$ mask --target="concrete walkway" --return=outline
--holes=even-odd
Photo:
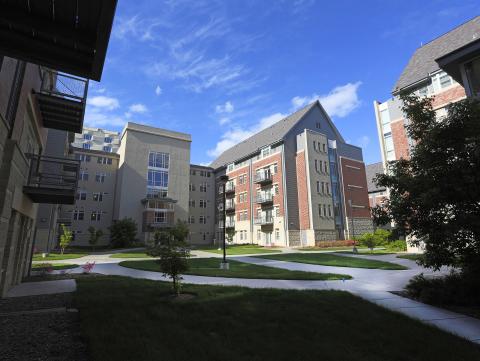
[[[72,292],[76,291],[76,281],[73,279],[67,279],[63,280],[44,281],[36,282],[26,282],[15,286],[8,291],[7,296],[8,298],[13,297],[19,297],[40,295],[53,294]]]
[[[349,257],[359,257],[402,264],[410,269],[404,270],[387,270],[324,266],[257,258],[253,255],[229,257],[230,259],[252,264],[285,269],[311,272],[347,274],[354,278],[350,280],[327,281],[250,279],[211,277],[184,275],[184,283],[211,285],[238,286],[254,288],[274,288],[304,290],[344,290],[383,307],[422,321],[480,344],[480,320],[421,303],[388,292],[402,290],[411,278],[420,273],[430,276],[437,276],[447,273],[449,269],[443,269],[438,272],[434,272],[417,265],[414,261],[398,258],[394,255],[360,255],[338,254]],[[162,273],[137,270],[122,267],[117,264],[126,259],[111,258],[107,254],[87,256],[77,259],[58,261],[62,263],[82,264],[95,261],[96,265],[92,272],[108,275],[114,275],[145,279],[166,281]],[[197,257],[208,257],[221,256],[205,252],[197,251]],[[82,273],[81,267],[65,271],[67,273]],[[62,273],[61,270],[54,273]]]

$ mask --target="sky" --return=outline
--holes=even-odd
[[[292,0],[119,0],[101,81],[90,81],[84,125],[119,131],[129,121],[192,134],[191,163],[207,165],[223,151],[318,98],[346,141],[363,148],[364,161],[368,164],[381,160],[373,106],[374,99],[382,102],[388,99],[392,88],[415,49],[477,15],[479,8],[478,0],[377,0],[350,1]]]

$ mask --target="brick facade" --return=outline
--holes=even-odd
[[[369,204],[367,189],[367,185],[365,167],[365,163],[341,157],[341,168],[343,180],[343,189],[346,207],[349,208],[348,203],[351,199],[353,207],[353,217],[370,217]],[[351,209],[347,209],[349,216],[352,211]]]
[[[466,97],[465,89],[460,85],[456,85],[442,92],[435,95],[434,99],[432,104],[434,109],[437,108],[442,107],[450,103],[458,101]]]

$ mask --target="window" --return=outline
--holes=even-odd
[[[276,229],[275,230],[275,240],[278,241],[280,240],[280,232],[278,228]]]
[[[320,182],[318,181],[316,181],[316,185],[317,193],[320,193]]]
[[[84,210],[80,210],[76,209],[73,212],[73,220],[84,220]]]
[[[321,123],[320,122],[316,122],[316,128],[319,129],[321,128]]]
[[[104,142],[107,143],[112,143],[113,140],[112,137],[108,137],[108,136],[104,138]]]
[[[150,170],[148,170],[148,174],[147,185],[151,187],[160,187],[167,188],[168,186],[168,172],[166,171]]]
[[[97,159],[97,163],[100,164],[112,164],[112,158],[102,157],[98,157]]]
[[[264,150],[263,148],[261,152],[262,158],[265,157],[269,156],[270,154],[270,148],[265,148]]]
[[[324,143],[322,144],[323,152],[326,153],[327,152],[326,148],[326,144]]]
[[[318,212],[320,217],[322,217],[322,206],[320,203],[318,206]]]
[[[204,215],[200,215],[199,218],[199,223],[202,224],[206,224],[206,217]]]
[[[200,199],[199,203],[199,207],[201,208],[205,208],[207,207],[207,203],[206,200],[202,199]]]
[[[112,147],[110,146],[103,146],[103,151],[108,152],[112,152]]]
[[[166,223],[166,212],[164,211],[155,211],[154,214],[154,223]]]
[[[240,240],[241,241],[243,241],[243,231],[241,231],[239,232]]]
[[[149,155],[149,164],[148,162],[149,167],[167,169],[169,168],[169,155],[168,153],[154,152],[150,152]]]
[[[87,192],[82,190],[78,192],[76,198],[78,200],[86,200],[87,194]]]
[[[472,96],[480,96],[480,58],[477,58],[466,64],[464,66],[468,84],[466,84],[466,89],[468,86],[468,92]]]
[[[275,184],[274,187],[274,194],[277,195],[279,194],[279,188],[278,184]]]
[[[242,175],[240,175],[238,179],[238,184],[245,184],[246,182],[246,175],[244,174]]]
[[[105,182],[106,174],[104,173],[97,173],[96,176],[96,182],[104,183]]]
[[[386,133],[391,132],[390,120],[390,116],[388,108],[380,111],[380,117],[382,125],[383,133]]]
[[[91,214],[91,221],[100,221],[101,217],[101,212],[99,211],[92,211]]]
[[[330,195],[328,194],[330,194],[329,183],[326,182],[325,185],[326,183],[326,194]]]
[[[327,161],[322,162],[324,163],[324,171],[327,175],[328,173],[328,165]]]
[[[207,183],[201,183],[200,186],[199,190],[201,191],[199,192],[207,192]]]
[[[193,184],[189,184],[189,191],[195,191],[195,185]]]
[[[321,182],[321,187],[322,185],[321,192],[323,194],[325,194],[325,182]]]
[[[196,174],[196,170],[191,169],[190,171],[190,175],[191,175],[195,176]]]
[[[278,166],[276,162],[273,166],[273,174],[277,174],[278,172]]]
[[[86,140],[92,140],[92,134],[85,133],[87,134],[83,134],[83,139]]]
[[[326,206],[324,203],[323,208],[323,214],[326,218],[327,215]]]
[[[190,199],[189,202],[189,206],[193,208],[195,207],[195,200]]]
[[[331,205],[328,205],[328,217],[331,217],[332,215],[331,209]]]
[[[387,161],[395,160],[395,156],[394,145],[392,135],[391,133],[388,133],[384,135],[385,150],[386,156]]]
[[[79,180],[86,181],[88,181],[88,172],[81,170],[79,173]]]
[[[230,172],[234,170],[234,164],[232,163],[230,164],[229,164],[227,168],[227,172]]]
[[[103,193],[101,192],[95,192],[97,193],[93,193],[93,201],[100,202],[104,201],[103,200]]]
[[[204,171],[200,171],[200,176],[204,177],[205,176],[205,172]]]
[[[439,78],[440,86],[442,89],[447,87],[451,85],[452,84],[452,80],[450,76],[447,73],[443,72],[442,72],[439,74]]]
[[[315,163],[315,170],[318,172],[319,171],[318,166],[318,160],[315,159],[314,161]]]
[[[276,217],[279,217],[280,215],[280,210],[279,206],[275,206],[274,209],[274,213]]]
[[[90,162],[91,158],[91,156],[89,155],[81,154],[77,154],[76,153],[75,158],[81,162]]]
[[[317,150],[317,145],[316,141],[313,141],[313,146],[314,150]]]
[[[91,149],[91,144],[89,143],[85,143],[82,145],[83,149],[87,149],[87,150]]]
[[[195,222],[195,217],[193,216],[189,216],[189,222],[190,224],[194,224]]]
[[[207,172],[207,177],[211,177],[211,172]]]
[[[261,240],[261,231],[259,230],[257,230],[257,240]]]

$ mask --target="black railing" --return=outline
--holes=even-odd
[[[81,103],[85,103],[87,95],[88,85],[88,79],[81,78],[49,69],[43,69],[43,74],[40,92],[44,94],[74,101]]]
[[[264,225],[273,224],[273,216],[259,216],[261,217],[256,217],[254,220],[254,224],[257,225]]]
[[[76,192],[78,181],[78,177],[80,166],[80,162],[73,159],[28,154],[31,163],[27,183],[27,187],[46,188],[59,189],[68,191],[70,190]]]
[[[272,176],[271,172],[265,171],[261,171],[263,172],[258,172],[255,176],[255,182],[258,183],[267,182],[272,181]]]
[[[266,194],[262,195],[257,195],[256,200],[256,202],[260,204],[264,203],[268,203],[273,202],[273,195],[271,194]]]

